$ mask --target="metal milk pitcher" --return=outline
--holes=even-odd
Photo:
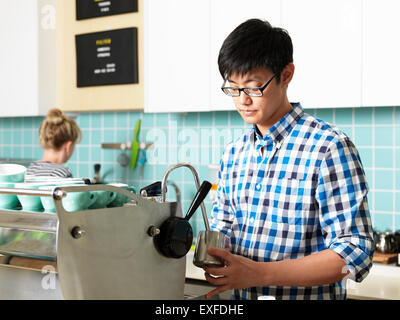
[[[193,264],[198,267],[208,266],[209,267],[224,267],[224,262],[218,257],[212,256],[207,253],[207,248],[214,248],[225,249],[227,236],[219,231],[214,231],[207,230],[203,231],[200,231],[197,237],[196,249],[194,255]]]

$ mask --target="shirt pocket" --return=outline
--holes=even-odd
[[[310,212],[315,210],[315,203],[314,199],[315,191],[315,183],[313,179],[309,179],[306,175],[296,175],[302,179],[293,179],[291,173],[287,173],[286,176],[267,179],[264,187],[266,191],[264,204],[267,215],[273,221],[280,223],[291,225],[301,225],[307,223],[304,219],[308,219]]]

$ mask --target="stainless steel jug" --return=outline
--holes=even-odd
[[[209,267],[224,267],[224,261],[223,261],[217,257],[208,254],[207,249],[212,247],[215,248],[224,249],[226,246],[226,242],[228,238],[226,235],[218,231],[204,230],[206,231],[200,231],[197,237],[196,249],[194,255],[193,264],[198,267],[208,266]]]

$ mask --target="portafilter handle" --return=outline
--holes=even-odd
[[[194,167],[191,165],[187,163],[180,163],[172,165],[165,171],[162,181],[162,185],[161,189],[162,193],[162,202],[165,202],[166,186],[167,178],[171,171],[180,167],[185,167],[189,168],[192,173],[193,174],[197,190],[199,190],[200,186],[200,181],[197,173]],[[205,230],[210,230],[206,210],[204,203],[203,201],[200,206],[202,211],[203,219],[205,226]]]

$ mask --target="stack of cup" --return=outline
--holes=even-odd
[[[27,169],[24,166],[16,164],[0,164],[0,188],[14,188],[16,183],[23,182],[25,178],[25,174]],[[20,204],[17,196],[8,194],[0,194],[0,209],[16,209],[20,207]]]
[[[25,175],[26,171],[26,167],[15,164],[0,164],[0,188],[33,189],[51,191],[58,187],[81,186],[88,182],[87,179],[79,178],[66,178],[47,176],[31,176]],[[67,195],[62,199],[62,203],[65,210],[69,212],[90,209],[97,209],[119,207],[130,201],[130,198],[120,193],[104,190],[99,190],[89,191],[83,191],[67,192]],[[22,206],[22,211],[52,213],[56,212],[54,200],[52,197],[48,197],[33,195],[0,194],[0,209],[15,210],[19,210]],[[109,185],[125,189],[135,194],[134,188],[122,183],[110,183]]]

